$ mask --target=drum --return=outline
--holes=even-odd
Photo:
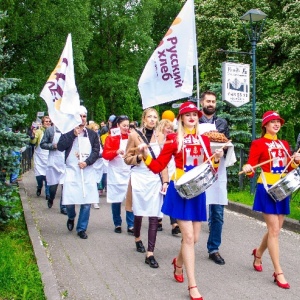
[[[267,192],[275,201],[281,201],[294,192],[300,187],[300,172],[299,168],[296,169],[288,173],[285,177],[281,179],[269,188]]]
[[[188,199],[194,198],[202,193],[216,181],[218,177],[216,172],[214,168],[209,164],[204,164],[194,168],[183,175],[175,184],[175,188],[181,197]]]

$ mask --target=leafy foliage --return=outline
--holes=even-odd
[[[34,100],[29,100],[29,106],[22,106],[19,113],[28,113],[27,124],[35,118],[37,111],[46,111],[45,103],[38,96],[48,77],[56,64],[65,42],[68,33],[72,33],[76,81],[80,95],[89,111],[89,117],[97,122],[105,120],[112,114],[127,114],[131,120],[139,120],[142,110],[137,84],[145,64],[184,4],[185,0],[101,0],[73,1],[63,0],[50,2],[46,0],[34,1],[1,0],[0,9],[6,9],[10,17],[3,22],[7,37],[11,43],[5,45],[3,54],[11,57],[10,64],[0,63],[1,71],[9,77],[23,80],[13,87],[13,92],[28,94],[34,94]],[[201,91],[221,84],[220,66],[223,61],[233,61],[252,64],[251,55],[226,54],[216,51],[220,49],[249,52],[251,46],[240,18],[248,9],[257,8],[269,15],[257,45],[256,74],[256,104],[257,133],[259,137],[259,119],[266,110],[276,110],[294,126],[294,139],[290,134],[289,141],[295,140],[300,128],[298,117],[300,102],[300,76],[299,69],[300,43],[298,18],[300,10],[300,2],[291,0],[275,1],[259,0],[242,1],[232,0],[194,0],[195,6],[198,56]],[[252,110],[250,103],[237,109],[225,105],[222,111],[230,123],[232,136],[241,147],[246,147],[251,134]],[[171,102],[158,107],[159,113],[170,108]],[[292,132],[284,130],[282,135],[284,139],[286,134]]]
[[[83,52],[88,46],[92,35],[91,24],[89,19],[90,11],[90,1],[73,0],[47,1],[48,0],[32,1],[2,0],[0,3],[0,10],[6,10],[9,17],[3,22],[6,36],[10,43],[5,46],[5,51],[11,53],[10,65],[7,68],[8,76],[22,79],[15,91],[20,93],[33,94],[35,97],[28,101],[29,106],[23,107],[22,112],[27,112],[27,124],[31,123],[36,117],[38,111],[47,111],[46,105],[39,95],[49,76],[56,65],[65,44],[68,33],[72,34],[73,47],[75,60],[74,61],[76,72],[81,74],[87,71],[87,69]]]
[[[31,94],[26,96],[14,93],[9,93],[9,91],[15,87],[20,80],[13,78],[6,78],[1,71],[0,78],[0,114],[2,118],[0,125],[0,141],[1,139],[0,151],[0,223],[6,223],[11,219],[15,218],[19,215],[13,212],[14,203],[17,197],[13,197],[14,188],[5,184],[6,176],[11,174],[17,172],[20,162],[17,154],[20,153],[21,147],[25,146],[27,140],[27,136],[21,133],[15,132],[23,123],[26,116],[25,114],[18,114],[22,107],[28,103],[28,100],[32,98]],[[3,53],[4,45],[6,41],[3,35],[3,29],[0,32],[0,61],[3,71],[9,57],[9,53]],[[0,19],[5,18],[5,14],[0,13]]]
[[[27,229],[23,214],[21,214],[22,206],[20,199],[15,191],[12,196],[15,200],[15,205],[14,212],[20,214],[20,218],[13,220],[6,226],[0,226],[0,295],[0,299],[19,299],[26,300],[37,299],[44,300],[45,298],[41,276],[36,261]]]

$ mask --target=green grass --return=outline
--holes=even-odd
[[[29,237],[23,213],[18,220],[13,220],[7,225],[0,227],[0,300],[19,300],[17,299],[28,300],[37,299],[41,300],[46,299],[44,295],[43,286],[33,250]],[[22,207],[20,198],[16,204],[16,209],[22,213]]]
[[[247,205],[251,206],[252,208],[254,196],[250,192],[245,190],[246,191],[233,192],[229,192],[228,190],[228,198],[230,201],[237,202]],[[298,193],[299,190],[292,195],[291,204],[291,212],[289,216],[288,217],[296,220],[300,220],[300,193]]]

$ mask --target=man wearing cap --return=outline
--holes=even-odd
[[[218,170],[218,179],[206,192],[206,204],[209,205],[209,217],[208,221],[209,225],[209,235],[207,243],[207,247],[209,255],[209,259],[213,260],[217,264],[224,265],[225,261],[219,253],[219,248],[221,244],[222,229],[224,221],[224,205],[228,205],[227,190],[227,176],[224,157],[222,156]],[[229,139],[229,128],[226,120],[216,116],[216,94],[211,91],[207,91],[202,94],[200,100],[203,114],[199,121],[200,125],[200,132],[203,133],[211,131],[217,131],[224,134]]]
[[[72,231],[74,227],[74,220],[76,216],[75,205],[80,204],[80,211],[77,223],[76,230],[79,237],[86,240],[88,237],[86,233],[90,214],[90,208],[92,203],[99,203],[95,170],[92,166],[99,156],[100,146],[98,136],[96,132],[86,128],[87,121],[87,111],[84,106],[80,106],[80,114],[82,123],[73,130],[65,134],[61,135],[56,148],[60,151],[65,151],[66,173],[65,173],[63,193],[63,204],[66,204],[68,217],[67,226],[68,230]]]

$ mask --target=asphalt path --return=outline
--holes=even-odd
[[[187,281],[180,283],[174,282],[172,260],[176,256],[181,242],[181,237],[172,236],[168,217],[163,218],[163,231],[158,233],[155,251],[154,255],[159,264],[159,269],[153,269],[144,263],[145,254],[136,252],[135,247],[134,237],[127,234],[124,206],[122,210],[123,230],[121,234],[114,233],[110,204],[107,205],[105,196],[100,198],[100,209],[92,209],[87,233],[89,239],[83,240],[76,235],[76,231],[69,232],[66,227],[67,217],[60,213],[59,207],[60,187],[53,206],[50,210],[45,200],[44,189],[40,197],[36,196],[36,183],[33,171],[31,170],[24,174],[22,180],[19,184],[21,197],[29,233],[44,285],[45,294],[48,300],[66,299],[79,300],[96,300],[117,299],[124,300],[189,299],[187,288]],[[261,239],[266,230],[265,224],[257,219],[225,208],[225,219],[220,253],[226,261],[225,265],[221,266],[208,259],[206,244],[208,236],[208,228],[207,223],[203,223],[200,239],[196,247],[196,277],[198,287],[205,300],[253,299],[288,300],[300,299],[300,235],[292,231],[283,229],[280,235],[280,254],[281,264],[286,278],[291,285],[291,289],[285,290],[278,287],[273,281],[273,267],[267,251],[263,258],[263,272],[255,272],[252,265],[253,261],[252,250],[258,246]],[[147,235],[148,219],[144,217],[141,236],[145,246],[147,245]]]

